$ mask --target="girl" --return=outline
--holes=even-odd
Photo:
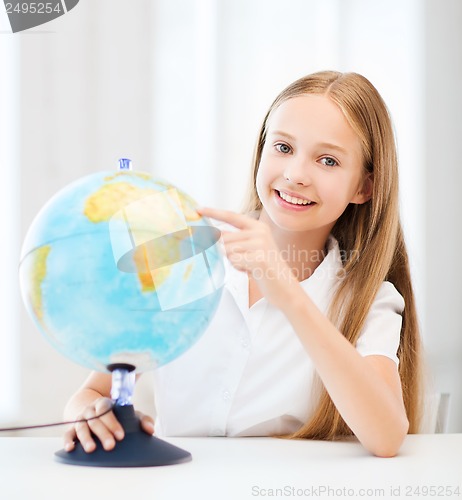
[[[206,208],[199,209],[200,214],[221,221],[223,241],[229,263],[229,274],[218,311],[202,338],[184,356],[155,371],[156,432],[167,435],[276,435],[294,438],[333,439],[354,434],[367,450],[380,457],[395,456],[407,432],[418,432],[420,413],[420,341],[406,250],[399,218],[397,157],[391,121],[383,100],[367,79],[355,73],[320,72],[295,81],[276,98],[263,121],[256,149],[248,207],[244,214]],[[93,417],[108,408],[111,379],[109,375],[93,373],[68,403],[65,416],[74,419]],[[71,450],[77,437],[89,452],[95,448],[90,429],[109,450],[123,437],[123,430],[111,412],[98,419],[76,425],[65,434],[65,448]],[[154,432],[153,419],[142,415],[141,424],[145,432]]]

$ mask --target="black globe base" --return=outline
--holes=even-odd
[[[115,406],[113,411],[126,432],[124,439],[116,444],[115,448],[110,451],[105,451],[99,440],[95,437],[96,449],[90,453],[86,453],[78,441],[73,451],[68,452],[63,449],[55,453],[55,459],[59,462],[72,465],[103,467],[143,467],[173,465],[193,460],[190,453],[156,437],[147,434],[140,427],[140,422],[135,413],[132,405],[122,406]]]

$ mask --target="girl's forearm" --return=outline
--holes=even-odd
[[[314,366],[331,398],[345,421],[366,449],[379,456],[392,456],[396,454],[408,430],[408,423],[401,395],[396,387],[391,386],[367,358],[362,357],[357,351],[320,310],[316,306],[300,287],[293,286],[281,308],[291,323],[300,340],[313,362]]]

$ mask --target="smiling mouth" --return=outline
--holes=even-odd
[[[281,191],[276,190],[277,195],[283,200],[288,203],[297,206],[302,206],[313,205],[316,203],[312,201],[305,199],[292,196],[289,195]]]

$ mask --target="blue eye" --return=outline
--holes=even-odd
[[[338,162],[334,159],[330,157],[325,157],[321,159],[321,163],[322,163],[326,166],[330,167],[334,167],[338,165]]]
[[[278,143],[274,145],[277,151],[283,154],[288,154],[292,151],[290,147],[286,144],[282,143]]]

